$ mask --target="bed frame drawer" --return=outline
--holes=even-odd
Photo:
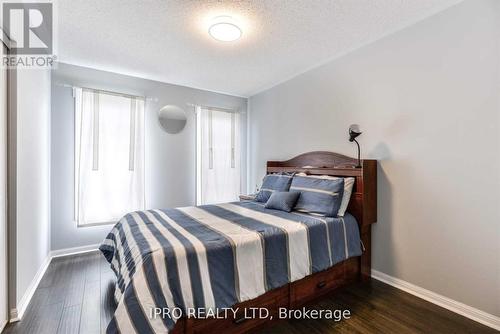
[[[236,318],[230,317],[227,319],[205,319],[183,318],[179,320],[172,333],[174,334],[215,333],[236,334],[253,332],[258,328],[268,325],[275,321],[279,320],[278,312],[281,307],[290,309],[310,302],[348,283],[356,281],[360,278],[360,257],[354,257],[337,264],[329,269],[306,277],[300,280],[270,291],[259,297],[236,305],[232,308],[239,308]],[[273,320],[265,319],[244,319],[244,308],[248,309],[255,308],[266,308],[269,312],[269,316],[273,316]]]
[[[301,280],[295,282],[290,285],[290,299],[291,307],[297,307],[309,302],[343,285],[346,280],[345,275],[346,261],[345,261],[331,268],[307,277]]]
[[[226,319],[185,319],[185,333],[225,333],[229,334],[240,333],[246,333],[258,327],[263,326],[274,320],[278,320],[278,312],[280,307],[284,307],[288,308],[289,304],[289,285],[273,290],[269,293],[255,299],[233,306],[239,309],[236,318],[230,317]],[[266,308],[269,312],[269,317],[263,319],[255,318],[251,318],[253,308]],[[247,313],[246,314],[248,318],[245,318],[245,308]],[[273,320],[269,319],[272,315]]]

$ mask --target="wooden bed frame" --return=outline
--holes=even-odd
[[[235,318],[217,319],[205,319],[183,318],[178,321],[173,331],[177,334],[184,333],[245,333],[270,324],[278,318],[278,310],[282,307],[293,309],[306,304],[340,287],[352,282],[365,280],[370,277],[371,267],[371,225],[377,221],[377,160],[362,160],[360,168],[355,168],[358,160],[343,155],[331,152],[318,151],[303,154],[286,161],[267,161],[267,173],[288,172],[303,172],[313,175],[327,175],[343,177],[355,177],[355,182],[348,210],[357,220],[359,226],[361,238],[365,249],[361,256],[351,258],[335,265],[327,270],[313,274],[304,278],[268,292],[254,299],[235,305],[240,310]],[[275,320],[253,318],[249,319],[243,316],[244,310],[252,308],[267,308]]]

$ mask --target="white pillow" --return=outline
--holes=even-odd
[[[342,217],[344,216],[348,206],[352,192],[354,183],[355,182],[355,178],[351,177],[342,178],[344,179],[344,190],[342,199],[340,207],[337,214],[338,216]],[[336,177],[328,175],[308,175],[305,173],[301,172],[296,174],[296,175],[301,176],[317,178],[328,179],[339,179],[339,177]]]

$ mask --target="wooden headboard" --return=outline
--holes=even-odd
[[[345,156],[337,153],[322,151],[315,151],[302,154],[286,161],[267,161],[267,173],[286,172],[303,172],[313,175],[328,175],[342,177],[355,177],[355,182],[349,205],[348,210],[357,220],[360,227],[361,233],[370,231],[370,225],[377,221],[377,160],[362,160],[361,163],[362,168],[354,168],[357,164],[357,159]]]

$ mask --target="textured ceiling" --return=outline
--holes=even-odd
[[[57,19],[56,51],[59,61],[171,83],[242,96],[248,96],[279,83],[358,47],[425,18],[456,3],[461,0],[256,0],[252,1],[194,0],[56,0]],[[209,37],[207,31],[210,20],[218,15],[231,15],[243,30],[242,39],[232,43],[218,42]]]

